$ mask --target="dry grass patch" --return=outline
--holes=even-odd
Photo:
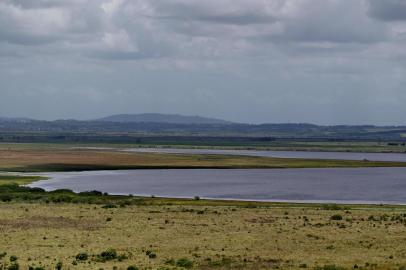
[[[18,256],[21,269],[25,269],[31,264],[41,262],[45,269],[54,269],[56,262],[61,261],[66,269],[112,269],[114,265],[119,269],[125,269],[131,264],[143,269],[187,269],[180,264],[195,269],[297,269],[323,267],[328,264],[351,269],[355,266],[364,269],[397,269],[406,263],[406,248],[403,244],[406,233],[406,211],[402,208],[367,208],[343,210],[325,210],[318,207],[280,206],[251,208],[231,206],[205,206],[189,205],[185,201],[183,205],[134,205],[123,208],[104,208],[100,205],[70,204],[24,204],[20,203],[0,204],[0,250]],[[111,260],[101,260],[102,253],[111,249],[117,251]],[[88,259],[78,262],[76,256],[80,253],[87,253]],[[342,214],[343,220],[331,220],[331,215]]]
[[[293,159],[242,156],[222,155],[189,155],[154,153],[133,153],[103,150],[98,150],[76,149],[68,147],[52,148],[14,148],[12,147],[5,149],[0,149],[0,170],[23,171],[33,172],[44,171],[64,171],[87,170],[117,169],[168,168],[309,168],[332,167],[401,167],[406,166],[406,163],[398,162],[347,161],[345,160],[327,160]]]
[[[17,229],[31,229],[46,228],[50,229],[65,228],[71,228],[81,230],[94,230],[100,228],[100,224],[98,222],[90,220],[74,219],[61,216],[58,217],[54,216],[33,216],[29,217],[25,217],[14,219],[0,219],[0,227],[7,227]]]

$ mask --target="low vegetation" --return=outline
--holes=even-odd
[[[33,201],[0,202],[0,269],[131,269],[296,269],[332,270],[369,269],[404,269],[406,248],[401,244],[406,233],[406,207],[396,206],[339,206],[251,203],[229,202],[225,203],[201,200],[166,200],[151,197],[142,203],[131,203],[120,206],[118,198],[100,194],[93,196],[101,201],[108,201],[118,207],[103,207],[108,204]]]
[[[29,172],[70,171],[115,169],[144,169],[187,168],[298,168],[348,167],[406,167],[406,162],[377,162],[365,160],[361,161],[335,160],[299,159],[277,158],[223,155],[194,155],[151,153],[131,153],[112,150],[79,149],[68,145],[43,145],[40,147],[28,144],[23,146],[19,145],[14,145],[0,146],[0,171]]]

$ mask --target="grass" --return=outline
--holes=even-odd
[[[227,202],[228,205],[218,204],[206,205],[204,200],[196,201],[179,200],[174,204],[169,202],[151,203],[158,199],[148,198],[149,204],[133,204],[115,208],[104,208],[99,204],[46,203],[32,202],[0,203],[0,229],[2,233],[0,240],[0,252],[7,252],[0,264],[9,262],[10,255],[16,256],[21,270],[33,265],[41,266],[45,269],[55,269],[56,263],[61,263],[64,269],[114,269],[125,269],[129,266],[145,269],[304,269],[351,269],[355,266],[364,269],[397,269],[405,264],[404,256],[406,249],[402,244],[406,230],[406,209],[402,207],[364,207],[348,206],[339,210],[333,210],[315,205],[303,205],[268,204],[256,203],[254,207]],[[343,220],[331,220],[331,215],[343,215]]]
[[[18,184],[19,185],[23,185],[31,183],[37,181],[45,179],[44,177],[34,176],[24,176],[12,175],[6,174],[8,175],[1,175],[0,173],[0,186],[2,185],[6,185],[12,183]]]
[[[301,159],[274,158],[224,155],[194,155],[174,154],[152,153],[137,153],[121,152],[110,150],[75,149],[70,145],[35,145],[29,144],[19,145],[7,145],[0,146],[0,171],[31,172],[62,171],[98,170],[113,169],[158,169],[169,168],[227,168],[231,169],[236,168],[314,168],[337,167],[405,167],[406,163],[402,162],[386,162],[335,160]]]
[[[296,140],[289,141],[285,140],[281,141],[255,142],[245,141],[247,142],[239,142],[227,143],[223,140],[216,143],[193,141],[192,142],[182,141],[181,137],[173,141],[166,141],[150,143],[135,143],[131,144],[127,143],[0,143],[0,150],[17,149],[25,150],[30,149],[65,149],[75,147],[92,147],[123,148],[148,147],[183,148],[216,149],[228,149],[251,150],[269,150],[292,151],[319,151],[332,152],[330,151],[345,152],[398,153],[406,153],[406,147],[405,142],[354,141],[294,141]]]
[[[206,200],[196,199],[147,198],[128,196],[112,196],[95,191],[91,192],[75,193],[69,190],[46,192],[42,189],[23,187],[12,182],[29,181],[16,176],[5,175],[0,186],[0,269],[8,269],[17,263],[21,269],[106,269],[149,269],[249,269],[282,269],[349,270],[354,268],[367,269],[401,269],[405,264],[406,247],[402,245],[406,231],[406,206],[372,205],[338,205]]]

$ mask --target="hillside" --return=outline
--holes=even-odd
[[[158,123],[181,124],[229,124],[232,123],[221,119],[210,118],[198,116],[187,116],[175,114],[170,114],[148,113],[142,114],[122,114],[114,115],[98,119],[95,121],[113,122],[126,123]]]

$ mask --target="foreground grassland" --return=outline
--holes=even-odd
[[[33,269],[37,270],[46,269],[191,269],[303,269],[326,270],[363,269],[406,269],[406,248],[404,244],[406,232],[406,207],[381,205],[369,206],[354,205],[290,204],[232,201],[187,200],[125,196],[112,196],[95,191],[78,193],[67,190],[48,192],[38,188],[29,188],[16,185],[15,181],[29,181],[29,179],[4,179],[0,189],[0,270]]]
[[[0,203],[0,254],[6,252],[0,261],[5,267],[16,264],[9,261],[16,258],[21,270],[31,266],[40,269],[56,269],[57,263],[66,269],[307,269],[404,269],[406,249],[404,244],[406,232],[406,209],[380,206],[363,208],[351,206],[344,208],[323,206],[263,204],[220,203],[200,201],[169,201],[151,198],[139,203],[120,206],[95,204],[39,203]],[[132,265],[138,268],[127,268]]]
[[[57,171],[95,170],[108,169],[133,169],[176,168],[311,168],[334,167],[405,167],[406,163],[398,162],[349,161],[341,160],[327,160],[293,159],[241,156],[219,155],[190,155],[151,153],[133,153],[110,150],[79,149],[68,145],[59,145],[11,144],[13,145],[4,144],[0,146],[0,170],[5,171],[30,172]]]

